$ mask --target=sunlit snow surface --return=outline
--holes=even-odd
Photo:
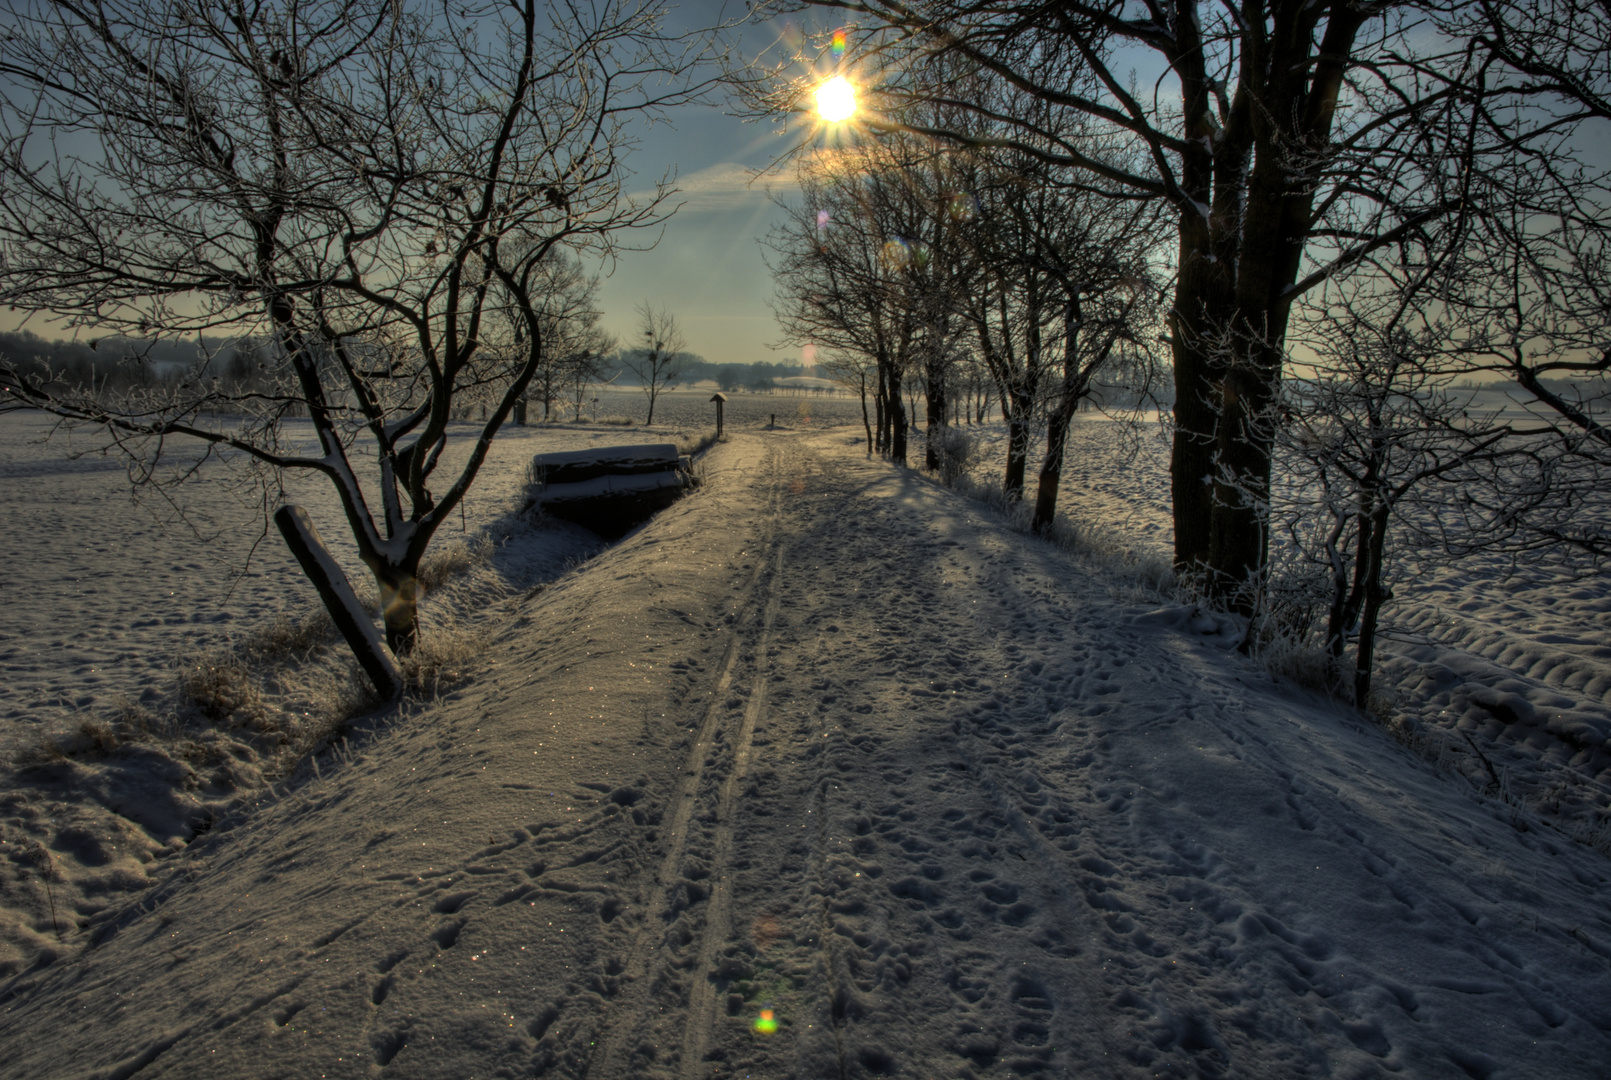
[[[1226,622],[1177,606],[1115,597],[1115,575],[1005,529],[989,512],[919,475],[865,459],[857,425],[825,431],[780,419],[781,432],[744,429],[704,458],[705,487],[543,591],[498,600],[500,633],[469,682],[443,699],[361,723],[343,749],[222,818],[206,835],[132,867],[141,879],[38,967],[0,986],[0,1077],[157,1076],[1017,1077],[1595,1076],[1611,1050],[1611,875],[1605,858],[1409,752],[1374,724],[1271,677],[1236,654]],[[96,858],[95,835],[52,840],[45,863]],[[41,797],[20,787],[5,811],[18,821]],[[69,868],[55,886],[75,903]]]
[[[56,431],[40,413],[0,415],[0,686],[0,977],[82,947],[80,925],[148,886],[156,857],[183,845],[194,829],[260,789],[284,765],[281,734],[299,727],[318,730],[320,710],[345,693],[352,678],[339,646],[313,663],[278,667],[265,677],[263,691],[216,725],[179,698],[180,674],[226,657],[274,619],[300,620],[318,605],[311,587],[266,519],[261,495],[233,468],[211,462],[179,487],[133,502],[123,461],[101,453],[93,432]],[[608,390],[586,404],[580,424],[504,429],[462,508],[439,532],[433,551],[479,542],[492,546],[491,560],[424,603],[424,625],[455,624],[483,633],[503,614],[498,604],[554,578],[599,547],[598,537],[562,522],[532,522],[510,515],[524,505],[525,468],[536,453],[643,441],[644,396]],[[860,414],[846,399],[734,394],[728,405],[728,427],[807,428]],[[360,593],[373,593],[328,482],[290,473],[285,499],[305,506]],[[655,439],[693,441],[714,422],[709,390],[672,392],[658,401]],[[480,428],[475,423],[455,422],[440,476],[463,460]],[[312,440],[309,425],[292,421],[286,438]],[[193,461],[191,448],[176,443],[172,464]],[[16,764],[32,766],[21,780],[12,774]]]
[[[0,758],[28,741],[129,701],[149,700],[172,691],[175,659],[213,648],[282,611],[296,613],[315,602],[314,594],[264,512],[257,490],[239,484],[238,474],[216,464],[168,494],[132,498],[124,463],[114,454],[100,454],[93,432],[55,434],[41,413],[0,415],[0,607]],[[505,428],[458,515],[438,533],[437,545],[472,536],[510,510],[532,456],[546,451],[641,441],[642,426],[585,423],[555,427]],[[727,406],[729,426],[799,425],[850,420],[860,407],[847,399],[736,394]],[[304,505],[356,586],[368,579],[350,540],[334,489],[326,479],[287,475],[287,500]],[[666,394],[657,405],[657,437],[692,438],[714,423],[708,393]],[[589,405],[584,417],[643,418],[643,395],[616,391]],[[472,422],[455,422],[441,474],[465,458],[480,428]],[[287,437],[312,440],[307,422],[292,422]],[[175,460],[188,462],[192,455],[181,445]],[[367,463],[357,459],[361,481]]]

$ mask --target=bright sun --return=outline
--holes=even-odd
[[[820,86],[816,91],[817,110],[823,120],[833,123],[847,120],[854,114],[856,106],[856,97],[854,87],[842,76],[836,76]]]

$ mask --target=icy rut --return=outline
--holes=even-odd
[[[1114,603],[1065,556],[996,527],[973,506],[913,474],[864,460],[841,436],[745,436],[712,451],[704,489],[528,605],[466,693],[362,738],[351,761],[191,846],[145,903],[105,928],[100,946],[20,983],[0,1008],[0,1077],[567,1077],[575,1080],[908,1077],[1591,1077],[1611,1058],[1611,875],[1599,854],[1514,825],[1368,728],[1276,686],[1228,652],[1211,625]],[[769,1036],[753,1024],[765,1008],[779,1024]]]

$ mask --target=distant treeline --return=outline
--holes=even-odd
[[[172,385],[185,378],[199,375],[217,379],[232,389],[255,389],[266,383],[275,359],[260,341],[181,341],[108,337],[89,342],[46,339],[28,330],[0,332],[0,363],[29,376],[50,377],[59,384],[108,392]],[[799,364],[760,361],[748,364],[710,362],[690,352],[685,355],[680,382],[714,381],[722,391],[773,389],[781,379],[817,374],[817,369]],[[619,353],[603,358],[601,380],[621,385],[634,385]],[[1574,399],[1586,387],[1564,379],[1539,379],[1549,391]],[[1100,396],[1108,406],[1131,404],[1132,395],[1111,393]],[[1467,379],[1456,387],[1463,390],[1479,389],[1480,385]]]
[[[136,387],[155,387],[199,374],[231,384],[256,381],[273,362],[256,341],[243,342],[147,340],[119,337],[100,338],[92,345],[85,341],[48,340],[30,331],[0,332],[0,361],[27,375],[49,376],[63,384],[113,392]],[[762,362],[714,364],[695,354],[685,354],[681,382],[715,381],[722,390],[770,389],[783,379],[804,375],[814,370],[799,364]],[[603,378],[631,386],[631,375],[624,370],[621,353],[605,358]],[[204,369],[197,368],[204,359],[208,361]]]
[[[760,390],[771,389],[782,379],[799,376],[814,370],[801,365],[760,361],[748,364],[732,363],[712,363],[694,353],[680,354],[683,361],[680,383],[687,383],[708,380],[715,381],[721,390],[751,389]],[[619,384],[632,385],[632,375],[624,366],[624,354],[618,353],[606,359],[604,376]]]
[[[28,330],[0,332],[0,362],[27,376],[47,378],[61,385],[115,392],[136,388],[155,388],[195,374],[204,357],[212,357],[207,373],[222,376],[231,363],[238,368],[243,366],[237,350],[220,342],[145,340],[110,336],[93,342],[48,340]]]

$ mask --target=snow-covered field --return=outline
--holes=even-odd
[[[77,804],[112,805],[109,772],[161,772],[162,752],[132,742],[8,778],[0,814],[12,867],[0,905],[20,919],[10,946],[38,957],[0,986],[0,1076],[793,1077],[1232,1076],[1597,1077],[1611,1048],[1611,867],[1604,856],[1407,749],[1385,731],[1236,655],[1228,622],[1114,587],[1115,570],[1010,531],[986,509],[916,473],[865,460],[859,425],[823,429],[820,412],[772,432],[750,416],[702,461],[705,486],[615,547],[569,569],[541,552],[578,552],[576,535],[509,519],[525,460],[537,451],[643,440],[641,428],[528,429],[504,445],[466,517],[500,537],[476,612],[488,644],[454,689],[356,723],[344,741],[279,786],[216,794],[217,823],[201,835],[158,835],[110,812],[62,824]],[[70,592],[72,528],[34,547],[65,596],[58,609],[12,614],[40,633],[4,641],[5,708],[31,708],[52,664],[102,645],[64,633],[69,617],[114,602],[135,679],[174,669],[162,649],[196,648],[218,625],[135,621],[141,601],[92,595],[200,574],[155,536],[130,575]],[[1432,656],[1495,665],[1534,711],[1506,726],[1543,741],[1554,713],[1602,717],[1604,686],[1538,664],[1538,655],[1599,659],[1588,642],[1605,624],[1594,596],[1558,599],[1540,582],[1535,605],[1495,626],[1513,645],[1449,639]],[[1153,507],[1158,460],[1113,457],[1111,430],[1083,423],[1074,509],[1168,550]],[[254,608],[229,608],[204,591],[173,611],[238,610],[227,630],[269,613],[301,580],[262,561]],[[1472,570],[1446,584],[1451,606],[1478,622],[1507,611]],[[6,511],[49,508],[50,483],[20,495],[6,473]],[[106,525],[90,506],[60,520]],[[709,424],[688,400],[690,431]],[[1457,671],[1449,700],[1476,677]]]
[[[122,460],[98,452],[92,435],[43,437],[52,429],[40,413],[0,415],[0,571],[0,746],[3,759],[52,732],[128,702],[157,701],[172,690],[176,660],[211,649],[283,612],[299,612],[314,602],[313,592],[265,514],[260,495],[222,467],[205,468],[173,495],[175,504],[151,493],[134,503]],[[608,390],[584,414],[584,423],[505,428],[464,504],[464,514],[438,534],[438,546],[474,536],[509,512],[532,456],[546,451],[645,440],[643,394]],[[739,430],[766,425],[775,413],[781,428],[859,421],[859,405],[849,399],[736,394],[727,405],[727,425]],[[324,478],[287,476],[287,500],[306,506],[353,582],[367,578],[352,546],[333,488]],[[715,425],[708,394],[675,391],[660,400],[652,440],[689,440]],[[463,459],[479,430],[476,424],[455,423],[443,472]],[[595,417],[638,420],[632,427],[585,422]]]

